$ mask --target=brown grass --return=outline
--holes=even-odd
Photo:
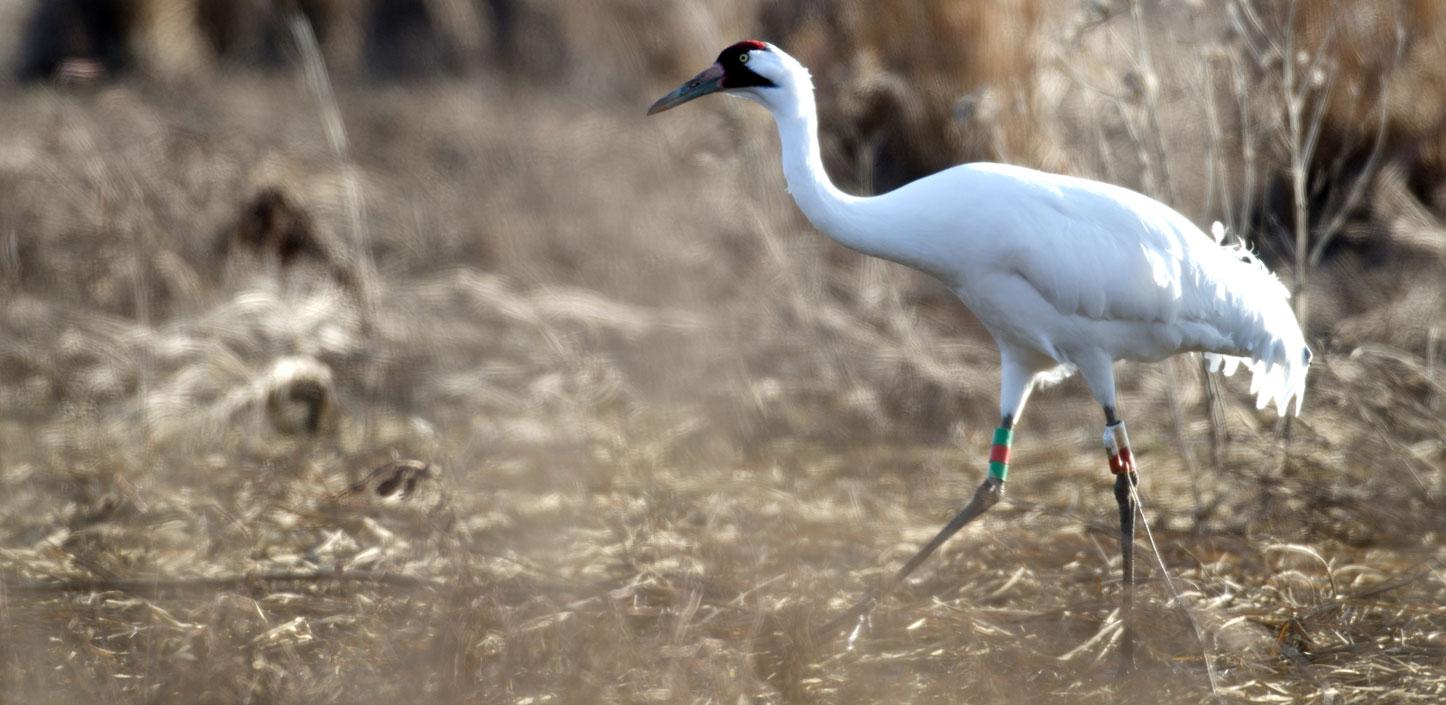
[[[853,646],[816,628],[881,579],[953,512],[978,482],[997,403],[995,353],[976,323],[924,278],[840,251],[806,227],[784,192],[768,117],[733,100],[701,103],[675,119],[642,119],[644,103],[601,95],[595,83],[440,81],[385,87],[343,83],[339,93],[368,239],[364,259],[354,247],[347,179],[301,80],[233,73],[183,93],[136,77],[87,90],[0,86],[0,355],[0,702],[720,702],[1204,702],[1208,659],[1226,702],[1439,702],[1446,687],[1445,473],[1441,332],[1446,326],[1441,262],[1410,248],[1331,258],[1310,279],[1316,359],[1304,413],[1284,434],[1271,414],[1254,412],[1241,379],[1224,380],[1216,453],[1196,367],[1183,363],[1121,367],[1123,410],[1143,465],[1146,517],[1205,642],[1201,644],[1143,557],[1141,674],[1126,684],[1113,680],[1118,556],[1097,412],[1078,380],[1038,394],[1020,428],[1008,500],[952,542],[878,612]],[[215,239],[264,188],[283,190],[344,263],[375,262],[364,298],[335,281],[333,263],[252,255],[216,262]],[[1076,171],[1134,178],[1135,141],[1114,127],[1141,117],[1132,104],[1089,123],[1084,86],[1058,96],[1044,89],[1040,119]],[[282,433],[268,405],[282,358],[306,359],[330,372],[336,417],[313,433]],[[1200,84],[1157,52],[1166,128],[1202,140],[1203,124],[1170,98]],[[346,491],[386,481],[367,472],[411,458],[436,466],[411,494]],[[1382,215],[1362,224],[1437,244],[1446,236],[1429,206],[1403,225]],[[1059,85],[1049,47],[1067,46],[1069,25],[1040,21],[1037,87]],[[1180,200],[1202,223],[1218,214],[1205,192],[1210,179],[1178,177]],[[1085,37],[1091,59],[1125,76],[1131,48]],[[889,66],[906,86],[930,61],[907,55]],[[859,38],[837,65],[859,65],[881,38]],[[1170,141],[1171,174],[1188,174],[1194,153]],[[616,59],[643,72],[664,49]],[[615,79],[662,88],[686,75]],[[568,20],[606,36],[622,25]]]

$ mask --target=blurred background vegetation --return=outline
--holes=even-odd
[[[0,0],[0,597],[0,702],[1074,702],[1323,701],[1439,702],[1446,693],[1446,490],[1442,368],[1446,302],[1446,4],[1438,0],[778,0]],[[948,292],[923,276],[846,252],[813,233],[784,192],[769,116],[743,102],[719,100],[645,120],[645,105],[746,36],[775,42],[814,71],[829,173],[853,193],[879,193],[961,161],[997,160],[1101,179],[1146,192],[1251,244],[1290,287],[1316,356],[1303,415],[1286,423],[1253,408],[1241,378],[1210,378],[1193,359],[1121,367],[1122,409],[1142,460],[1146,514],[1185,598],[1177,605],[1147,568],[1144,689],[1112,682],[1117,550],[1097,411],[1077,379],[1035,396],[1020,428],[1009,499],[886,602],[852,648],[814,628],[884,576],[958,507],[980,478],[996,411],[997,362],[988,336]]]

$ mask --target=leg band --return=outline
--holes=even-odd
[[[995,430],[989,460],[989,476],[1001,482],[1006,481],[1010,456],[1010,449],[1012,441],[1012,429],[1000,427]]]
[[[1109,464],[1112,474],[1119,475],[1135,473],[1135,465],[1123,420],[1107,426],[1104,433],[1104,442],[1109,459]]]

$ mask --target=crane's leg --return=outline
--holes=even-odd
[[[991,448],[989,473],[967,504],[899,569],[887,583],[866,595],[848,610],[831,620],[823,627],[824,631],[829,631],[866,617],[881,598],[891,592],[924,562],[928,557],[957,532],[991,508],[1004,496],[1004,484],[1008,466],[1009,444],[1012,439],[1013,418],[1005,416],[994,435],[994,444]]]
[[[1124,675],[1134,669],[1135,647],[1135,628],[1133,612],[1134,582],[1133,548],[1135,519],[1138,510],[1133,489],[1138,486],[1138,475],[1123,422],[1116,416],[1113,359],[1101,353],[1091,356],[1085,355],[1076,360],[1079,370],[1096,399],[1103,408],[1107,423],[1104,433],[1104,443],[1108,454],[1110,471],[1115,475],[1114,495],[1118,503],[1121,529],[1122,585],[1120,616],[1122,627],[1120,654],[1120,674]]]
[[[1133,554],[1135,519],[1137,508],[1132,488],[1138,486],[1138,475],[1123,421],[1116,418],[1115,410],[1107,405],[1104,409],[1107,421],[1104,437],[1111,472],[1115,475],[1114,494],[1119,508],[1122,561],[1122,592],[1120,614],[1122,625],[1120,670],[1121,676],[1133,670],[1135,664],[1134,655],[1135,650],[1133,609],[1134,577]]]
[[[823,631],[830,631],[856,620],[862,621],[882,597],[897,587],[935,551],[958,531],[998,503],[1003,498],[1015,420],[1032,390],[1034,374],[1023,366],[1013,363],[1007,354],[1002,356],[1001,393],[1002,415],[1000,425],[994,432],[987,476],[975,492],[969,503],[962,509],[901,567],[886,584],[866,595],[848,610],[823,626]]]

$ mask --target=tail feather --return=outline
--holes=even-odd
[[[1252,374],[1250,393],[1256,396],[1256,408],[1263,409],[1272,402],[1279,413],[1285,414],[1288,405],[1293,415],[1298,415],[1303,402],[1310,351],[1302,346],[1302,356],[1295,362],[1282,361],[1278,358],[1261,360],[1213,353],[1204,353],[1211,372],[1220,372],[1229,377],[1241,366],[1248,368]]]
[[[1298,415],[1302,404],[1311,353],[1304,340],[1304,336],[1289,304],[1289,292],[1244,245],[1221,247],[1231,261],[1227,267],[1237,285],[1246,295],[1222,297],[1232,310],[1237,324],[1234,347],[1242,354],[1204,353],[1212,371],[1223,371],[1228,376],[1243,365],[1252,372],[1251,393],[1255,395],[1258,410],[1273,403],[1279,413],[1284,414],[1293,399],[1292,413]]]

